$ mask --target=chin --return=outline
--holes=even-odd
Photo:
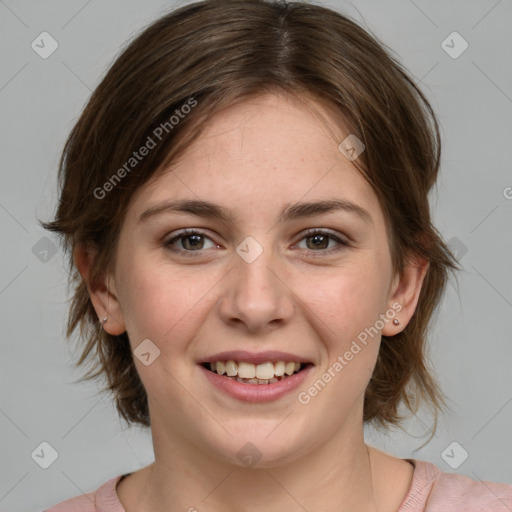
[[[281,466],[292,462],[302,455],[307,451],[307,436],[300,438],[299,433],[288,428],[278,429],[288,421],[286,419],[282,425],[278,426],[282,419],[278,421],[251,421],[249,426],[244,422],[235,429],[232,424],[228,430],[234,437],[224,436],[221,444],[212,448],[220,457],[230,464],[243,468],[268,469]]]

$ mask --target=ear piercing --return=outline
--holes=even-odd
[[[393,322],[392,320],[393,325],[397,326],[400,325],[400,321],[397,319],[393,319]]]
[[[107,281],[106,285],[107,289],[107,306],[106,310],[108,311],[109,305],[109,298],[110,294],[109,287],[109,280],[107,276]],[[108,318],[108,316],[106,315],[102,318],[101,323],[104,324],[107,322]]]

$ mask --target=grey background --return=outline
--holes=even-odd
[[[161,0],[48,0],[42,1],[0,0],[0,30],[2,61],[0,82],[1,150],[0,224],[2,232],[0,279],[1,341],[0,430],[1,434],[0,511],[37,511],[68,498],[94,489],[114,476],[140,468],[153,460],[150,436],[143,429],[122,427],[108,397],[98,395],[96,383],[74,384],[82,372],[72,367],[73,353],[63,334],[66,314],[66,275],[62,252],[51,253],[57,241],[37,225],[36,218],[50,219],[56,203],[56,169],[64,140],[90,94],[123,44],[146,24],[178,4]],[[336,1],[324,3],[352,16],[394,51],[424,89],[441,120],[444,144],[443,166],[438,191],[432,198],[432,210],[439,230],[456,250],[464,271],[459,274],[459,288],[450,284],[431,336],[431,358],[442,387],[451,399],[452,412],[442,417],[436,437],[420,450],[431,421],[424,409],[404,425],[410,434],[397,430],[386,436],[367,430],[368,441],[398,456],[432,461],[443,470],[483,480],[512,483],[512,342],[512,233],[512,178],[510,153],[512,117],[512,69],[511,1],[369,0],[350,2]],[[50,33],[60,46],[48,59],[42,59],[30,46],[42,31]],[[58,457],[48,469],[42,469],[30,455],[45,440],[58,452]],[[453,59],[440,44],[455,30],[469,43],[467,51]],[[445,461],[460,461],[463,448],[470,456],[455,470]],[[461,48],[460,41],[447,39],[453,51]],[[454,440],[461,445],[447,449]]]

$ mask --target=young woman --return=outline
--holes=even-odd
[[[61,196],[56,218],[46,227],[62,235],[76,277],[68,334],[79,328],[85,342],[80,363],[93,362],[89,377],[104,376],[125,421],[150,426],[156,461],[139,471],[114,477],[96,491],[53,507],[49,511],[275,511],[370,512],[512,510],[512,487],[442,473],[433,463],[397,458],[364,444],[363,423],[387,426],[399,423],[398,405],[414,410],[423,400],[437,412],[444,399],[425,363],[424,352],[429,322],[456,262],[431,222],[427,196],[436,179],[440,160],[439,131],[433,109],[402,68],[358,25],[334,11],[303,3],[206,1],[184,7],[156,21],[126,48],[99,85],[69,137],[61,162]]]

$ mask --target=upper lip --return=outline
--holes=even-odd
[[[201,363],[209,363],[221,361],[228,361],[230,360],[255,364],[259,364],[267,362],[275,362],[280,361],[291,362],[310,363],[310,360],[291,353],[279,351],[252,352],[237,350],[233,351],[226,351],[218,353],[201,360]]]

